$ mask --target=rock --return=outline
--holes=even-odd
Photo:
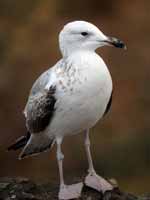
[[[0,178],[0,200],[58,200],[58,185],[55,183],[42,184],[40,185],[36,184],[32,181],[29,180],[25,178],[9,178],[5,177],[7,178]],[[112,191],[106,191],[104,195],[101,193],[95,191],[85,186],[84,186],[80,200],[150,200],[150,194],[146,194],[141,196],[135,196],[137,195],[127,193],[122,191],[117,187]]]

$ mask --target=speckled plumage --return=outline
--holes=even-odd
[[[56,88],[55,86],[51,86],[49,90],[44,90],[44,89],[36,94],[29,100],[27,109],[26,113],[26,125],[28,130],[32,133],[37,133],[42,131],[47,127],[51,120],[53,116],[55,110],[54,108],[56,100],[54,95]]]
[[[86,185],[104,193],[106,190],[110,190],[113,188],[111,184],[101,177],[97,175],[94,169],[90,149],[89,129],[91,128],[101,119],[108,109],[112,95],[112,79],[106,65],[102,59],[95,51],[99,47],[106,45],[112,45],[119,48],[125,48],[123,42],[115,38],[106,37],[95,25],[82,21],[76,21],[67,24],[59,34],[59,44],[62,55],[62,59],[59,61],[51,68],[45,72],[37,79],[32,88],[24,111],[28,131],[31,135],[19,157],[22,158],[31,155],[37,154],[50,148],[56,141],[57,147],[57,157],[60,176],[60,184],[59,199],[72,199],[77,198],[80,196],[83,185],[84,184],[80,183],[74,185],[66,186],[64,182],[63,173],[63,160],[64,156],[61,150],[61,145],[64,137],[79,133],[83,131],[85,132],[85,145],[89,166],[88,172],[89,172],[84,181]],[[17,149],[17,142],[12,149]]]

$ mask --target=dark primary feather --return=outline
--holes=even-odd
[[[25,146],[27,143],[30,137],[30,133],[28,131],[27,134],[24,136],[22,136],[16,140],[17,141],[8,147],[8,151],[11,150],[16,150],[21,148]]]
[[[51,149],[52,148],[55,141],[54,138],[51,138],[44,134],[40,133],[38,134],[32,134],[29,140],[28,145],[25,146],[23,150],[19,156],[19,159],[22,159],[26,157],[31,156],[37,155],[42,152],[44,152]]]
[[[53,116],[55,109],[55,101],[56,103],[55,94],[56,88],[55,86],[51,86],[49,90],[44,90],[34,96],[33,97],[28,104],[27,112],[26,123],[28,130],[32,133],[37,133],[42,131],[47,127],[51,120]]]

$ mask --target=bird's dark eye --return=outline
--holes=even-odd
[[[81,32],[82,37],[83,36],[87,36],[89,34],[86,32]]]

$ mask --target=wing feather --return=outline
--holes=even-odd
[[[51,86],[49,90],[45,90],[41,91],[32,97],[28,102],[28,106],[26,112],[26,125],[28,130],[32,133],[37,133],[42,131],[47,127],[51,120],[53,116],[55,109],[55,104],[56,100],[55,96],[56,86]]]

